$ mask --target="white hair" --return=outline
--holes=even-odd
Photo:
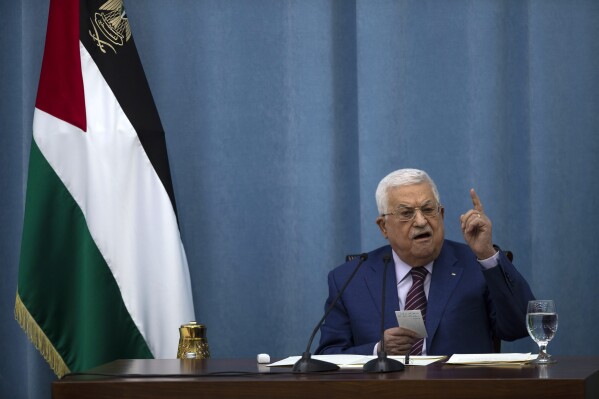
[[[376,190],[375,196],[378,210],[380,215],[387,213],[388,199],[388,193],[391,188],[402,186],[424,183],[430,184],[436,201],[440,204],[440,197],[436,185],[427,173],[421,170],[407,168],[394,171],[383,178],[380,182]]]

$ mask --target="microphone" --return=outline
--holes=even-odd
[[[386,254],[383,258],[384,265],[383,276],[382,298],[381,303],[381,312],[380,341],[379,350],[377,353],[377,358],[369,361],[363,366],[363,371],[370,373],[385,373],[390,372],[403,371],[405,367],[402,363],[396,360],[388,358],[384,346],[384,324],[385,310],[387,266],[391,259],[391,254]]]
[[[292,369],[293,373],[306,373],[315,372],[334,371],[340,369],[336,364],[311,358],[310,348],[317,332],[324,322],[326,318],[332,310],[347,287],[363,263],[368,257],[368,253],[363,253],[359,256],[360,260],[350,276],[329,306],[323,316],[317,324],[312,333],[308,343],[306,351],[302,355],[302,356],[294,365]]]

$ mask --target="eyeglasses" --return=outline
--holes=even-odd
[[[385,216],[392,215],[396,217],[399,221],[410,221],[414,219],[416,215],[416,211],[420,211],[422,215],[426,218],[435,218],[440,212],[443,206],[439,204],[429,203],[425,203],[418,207],[414,207],[400,206],[393,212],[383,214],[380,216]]]

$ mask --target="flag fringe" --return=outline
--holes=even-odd
[[[43,331],[31,315],[26,307],[21,300],[17,291],[14,314],[15,318],[29,339],[44,358],[50,366],[59,379],[61,378],[70,371],[66,364],[62,358]]]

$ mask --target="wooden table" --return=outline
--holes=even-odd
[[[458,398],[462,399],[479,398],[543,398],[599,398],[599,357],[556,357],[558,363],[547,366],[461,366],[436,363],[425,367],[409,366],[401,372],[383,374],[367,374],[359,370],[341,370],[333,372],[313,374],[292,374],[290,368],[269,368],[257,364],[254,359],[157,360],[118,360],[91,370],[86,374],[70,375],[53,383],[52,394],[53,399],[174,398],[311,398],[366,398],[370,399],[389,398]]]

